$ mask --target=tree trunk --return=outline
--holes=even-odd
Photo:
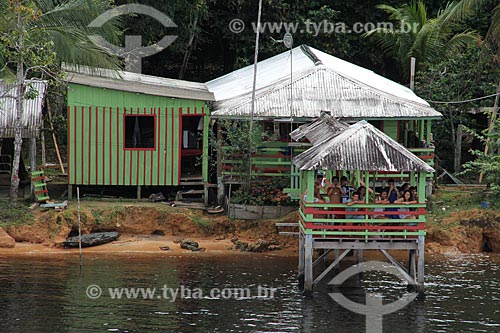
[[[21,62],[17,67],[17,75],[16,84],[17,88],[16,97],[16,107],[17,111],[14,123],[15,129],[14,152],[11,177],[11,184],[9,197],[11,203],[15,203],[18,197],[19,185],[20,180],[19,177],[19,169],[21,154],[23,140],[22,137],[22,121],[24,93],[23,66]]]
[[[19,190],[19,169],[21,154],[23,140],[22,137],[22,122],[24,95],[25,91],[24,82],[24,64],[22,59],[20,59],[17,65],[16,82],[16,115],[14,123],[15,129],[14,152],[14,156],[12,164],[11,183],[9,196],[11,204],[16,204]],[[19,31],[22,29],[22,19],[19,13],[17,23]],[[19,38],[19,48],[22,49],[24,43],[22,33]]]
[[[198,22],[198,13],[195,13],[194,23],[193,23],[192,27],[192,31],[189,39],[187,45],[183,60],[178,79],[183,79],[188,65],[192,50]]]
[[[461,163],[461,158],[462,138],[463,134],[462,130],[463,130],[461,123],[457,128],[456,137],[455,149],[454,160],[454,172],[457,173],[460,171]]]

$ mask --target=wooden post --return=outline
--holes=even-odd
[[[41,157],[42,167],[45,167],[46,163],[46,155],[45,138],[45,134],[43,123],[42,121],[41,139]]]
[[[418,190],[417,188],[418,199],[419,203],[425,203],[426,195],[427,195],[426,190],[426,173],[424,172],[419,172],[418,177]]]
[[[363,251],[362,249],[358,249],[357,252],[357,262],[358,264],[363,262]]]
[[[137,199],[140,200],[141,198],[141,185],[137,185]]]
[[[426,142],[429,146],[431,142],[432,128],[432,122],[429,118],[427,121]]]
[[[307,295],[312,295],[313,287],[313,242],[312,235],[305,235],[304,254],[305,263],[304,268],[304,293]]]
[[[415,173],[416,172],[412,171],[410,173],[410,185],[412,186],[416,186]]]
[[[304,273],[304,262],[305,264],[304,257],[304,236],[301,232],[299,235],[299,255],[298,274],[300,275]]]
[[[223,202],[225,197],[225,191],[222,174],[222,130],[220,122],[218,119],[217,124],[217,203],[221,206]]]
[[[419,138],[420,144],[424,139],[425,124],[425,120],[419,120]]]
[[[425,280],[424,273],[425,275],[424,266],[424,254],[425,240],[425,236],[418,236],[418,255],[417,276],[417,292],[421,294],[425,293],[424,292],[424,284]]]
[[[73,194],[72,196],[73,185],[69,184],[68,185],[68,200],[72,200]]]
[[[416,278],[416,274],[415,255],[415,250],[409,250],[408,268],[408,272],[410,276],[414,279]]]
[[[30,139],[30,174],[35,171],[36,171],[36,137],[32,136]],[[31,193],[33,197],[34,195],[34,185],[32,180],[31,182]]]

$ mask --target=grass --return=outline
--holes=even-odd
[[[213,227],[210,222],[211,221],[202,218],[198,216],[194,215],[191,219],[192,222],[200,227],[205,233],[209,233],[212,231]]]
[[[483,209],[481,203],[485,201],[489,202],[493,204],[494,200],[490,199],[482,187],[462,187],[440,186],[429,202],[428,218],[429,224],[433,224],[438,226],[443,229],[449,229],[459,224],[457,223],[442,223],[444,219],[450,217],[452,213],[457,213],[475,209]],[[489,210],[498,210],[499,207],[494,206]]]
[[[0,203],[0,211],[2,212],[0,215],[0,227],[4,227],[3,228],[17,225],[32,224],[34,220],[32,213],[28,206],[20,201],[16,207],[10,205],[8,201],[3,201],[3,199]]]

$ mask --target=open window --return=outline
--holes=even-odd
[[[155,150],[155,115],[125,115],[125,127],[124,132],[125,140],[125,144],[124,148],[126,149]]]

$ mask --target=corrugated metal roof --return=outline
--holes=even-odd
[[[373,126],[365,121],[359,121],[340,134],[318,145],[312,147],[304,152],[293,158],[293,163],[301,170],[351,170],[374,171],[416,171],[435,172],[431,167],[400,144]]]
[[[441,117],[440,113],[431,108],[427,102],[416,95],[410,89],[368,70],[304,45],[292,50],[292,56],[286,52],[258,63],[255,108],[254,117],[270,118],[277,117],[317,118],[321,111],[328,111],[336,118],[356,119],[365,118],[390,118]],[[209,89],[216,97],[214,117],[248,117],[251,113],[251,102],[253,75],[253,66],[249,66],[206,83]],[[291,59],[293,64],[293,82],[290,84],[290,63]],[[290,91],[292,91],[293,111],[290,110]]]
[[[152,76],[130,72],[122,71],[116,71],[100,68],[94,68],[86,66],[64,64],[63,68],[68,74],[68,82],[90,86],[140,93],[152,95],[169,97],[190,99],[206,101],[215,101],[213,93],[209,91],[205,83],[193,82]]]
[[[24,104],[22,117],[21,121],[22,125],[22,138],[37,137],[42,125],[42,109],[46,92],[47,85],[47,81],[31,80],[25,82],[27,89],[33,89],[37,91],[37,96],[32,99],[24,99]],[[13,84],[7,84],[4,82],[0,81],[0,138],[15,138],[15,118],[17,114],[17,109],[15,97],[17,93],[16,88]]]
[[[299,141],[305,137],[314,145],[316,145],[331,138],[347,129],[349,125],[332,117],[326,113],[322,113],[319,118],[309,123],[302,125],[298,128],[290,133],[291,138],[295,141]]]

